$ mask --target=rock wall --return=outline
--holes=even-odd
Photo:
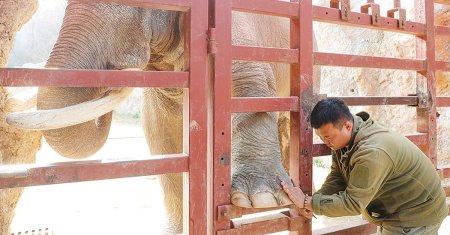
[[[416,58],[415,44],[417,40],[415,36],[369,29],[358,28],[324,23],[315,23],[314,28],[318,45],[318,50],[323,52],[399,58],[412,59]],[[321,74],[320,92],[329,96],[402,96],[416,93],[416,73],[402,70],[360,69],[356,68],[322,67]],[[375,119],[405,134],[416,132],[416,111],[415,107],[399,106],[368,106],[366,107],[351,107],[353,112],[364,110],[372,114]],[[450,161],[450,108],[439,108],[438,129],[438,159],[441,164]],[[441,37],[436,39],[436,59],[444,61],[450,61],[450,37]],[[437,86],[437,96],[450,95],[450,73],[436,72]],[[450,11],[448,7],[440,7],[436,4],[435,25],[450,25]],[[414,21],[414,1],[402,1],[403,6],[407,11],[407,20]],[[392,1],[377,1],[381,6],[381,15],[386,17],[386,11],[392,7]],[[358,12],[363,1],[351,1],[352,11]],[[329,1],[317,0],[314,4],[328,7]]]

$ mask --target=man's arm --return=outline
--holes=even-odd
[[[356,215],[360,214],[362,208],[366,208],[374,196],[387,180],[393,169],[393,162],[384,151],[376,149],[365,149],[352,156],[353,166],[349,179],[348,185],[346,189],[332,195],[326,195],[319,193],[314,194],[310,203],[307,203],[306,209],[309,205],[316,214],[329,216],[333,217],[338,216],[343,216]]]
[[[345,190],[346,186],[346,183],[338,166],[337,160],[335,155],[333,155],[332,158],[332,163],[331,170],[322,186],[317,192],[318,193],[326,195],[331,195]]]

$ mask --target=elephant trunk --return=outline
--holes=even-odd
[[[48,144],[56,151],[63,156],[71,158],[81,158],[90,156],[100,149],[104,144],[108,135],[112,118],[112,112],[110,112],[94,120],[68,127],[43,131],[43,134]],[[60,108],[88,101],[99,97],[104,93],[103,89],[95,88],[40,88],[38,94],[37,108],[43,110]]]
[[[101,37],[96,37],[92,36],[95,32],[99,34],[106,33],[102,27],[94,19],[98,18],[95,14],[94,9],[95,5],[85,5],[69,3],[59,37],[46,64],[46,68],[73,69],[107,69],[106,60],[103,58]],[[71,158],[83,158],[92,155],[104,145],[108,135],[112,118],[112,111],[94,120],[68,127],[43,131],[43,134],[48,144],[56,151],[63,156]],[[98,98],[105,92],[106,88],[57,88],[41,87],[38,92],[37,101],[37,109],[42,110],[55,109],[77,104]],[[84,12],[84,14],[78,14],[75,12]]]

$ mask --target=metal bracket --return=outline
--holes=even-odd
[[[340,9],[341,20],[347,21],[349,20],[350,6],[350,1],[348,0],[330,0],[330,6],[331,8]]]
[[[242,209],[243,208],[232,205],[223,205],[217,207],[218,211],[217,215],[218,217],[217,219],[219,222],[224,221],[230,221],[230,220],[235,218],[242,217]]]
[[[394,0],[394,8],[387,11],[387,16],[391,18],[395,18],[395,12],[398,12],[398,27],[399,29],[403,29],[405,28],[406,16],[406,10],[402,8],[401,7],[401,1],[399,0]]]
[[[360,9],[361,11],[361,13],[369,14],[369,7],[371,10],[371,21],[372,25],[376,26],[380,26],[380,7],[378,4],[374,3],[374,0],[367,0],[367,4],[362,5]]]
[[[428,101],[427,103],[427,98],[425,94],[423,93],[420,93],[416,94],[408,94],[408,96],[417,96],[418,100],[418,104],[416,105],[408,105],[408,106],[420,108],[425,108],[429,105],[427,105]]]
[[[209,28],[207,34],[207,41],[208,39],[207,50],[208,54],[210,54],[215,55],[217,52],[216,32],[216,29],[214,28]]]

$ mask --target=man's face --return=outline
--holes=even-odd
[[[350,141],[352,132],[353,123],[350,121],[345,121],[345,122],[342,126],[342,128],[335,126],[331,123],[328,123],[323,125],[317,129],[315,129],[315,132],[327,146],[333,150],[338,150],[348,145]]]

